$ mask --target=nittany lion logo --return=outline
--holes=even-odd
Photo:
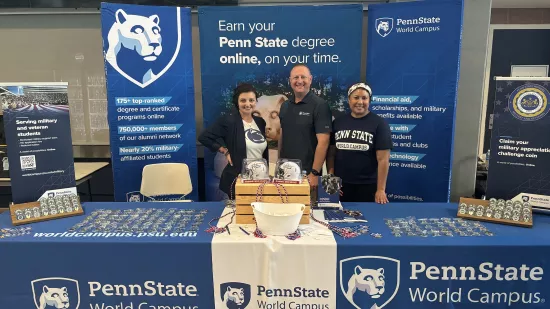
[[[248,305],[250,301],[251,297],[251,289],[250,285],[238,282],[228,282],[220,285],[220,295],[225,307],[223,308],[232,309],[245,309]]]
[[[45,278],[34,280],[31,283],[34,301],[37,309],[78,309],[80,304],[80,295],[78,281],[73,279],[56,277]]]
[[[126,193],[127,202],[141,202],[142,200],[142,196],[140,192],[138,191],[133,191],[135,192],[130,192]]]
[[[340,285],[342,294],[345,299],[357,309],[380,309],[384,307],[393,300],[399,288],[399,282],[400,278],[399,273],[400,265],[400,261],[392,258],[376,256],[360,256],[346,259],[340,261]]]
[[[255,129],[248,129],[245,131],[245,135],[246,139],[254,143],[259,144],[264,143],[265,141],[265,139],[261,132]]]
[[[517,88],[511,93],[508,104],[508,108],[512,116],[522,121],[536,121],[547,115],[550,110],[548,104],[548,100],[550,97],[549,91],[541,85],[533,84],[528,83]]]
[[[391,33],[393,29],[394,25],[394,21],[393,18],[377,18],[375,22],[376,31],[380,36],[385,37]]]
[[[163,21],[164,15],[153,14],[146,16],[131,14],[122,9],[118,9],[114,14],[114,22],[108,31],[105,58],[107,62],[125,78],[142,88],[146,87],[162,76],[172,65],[177,58],[181,44],[181,24],[180,7],[175,7],[177,17]],[[177,40],[174,50],[168,50],[168,56],[172,55],[170,60],[166,62],[160,60],[167,52],[167,43],[174,47],[174,42],[167,42],[167,40]],[[167,38],[163,33],[177,30],[177,36]]]

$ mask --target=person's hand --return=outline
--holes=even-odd
[[[230,154],[228,154],[230,153],[226,154],[226,158],[228,162],[232,167],[233,165]]]
[[[218,151],[223,154],[225,155],[226,159],[231,166],[233,166],[233,164],[228,149],[222,146],[223,147],[220,147]]]
[[[311,173],[308,176],[309,181],[310,185],[312,188],[316,188],[318,185],[318,176],[316,176]]]
[[[375,194],[375,202],[381,204],[385,204],[389,202],[387,198],[386,194],[384,190],[377,190]]]

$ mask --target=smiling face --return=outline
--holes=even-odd
[[[238,100],[239,112],[240,112],[242,116],[250,116],[255,109],[257,100],[256,96],[254,92],[246,92],[240,94]]]
[[[290,74],[290,84],[296,96],[303,96],[309,92],[311,85],[312,81],[312,77],[310,72],[308,68],[304,66],[298,66],[293,68]]]
[[[370,111],[368,110],[370,103],[370,96],[368,92],[364,89],[359,88],[352,92],[349,98],[349,103],[351,111],[353,116],[357,117],[361,117],[366,115]]]

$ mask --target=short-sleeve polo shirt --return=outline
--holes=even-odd
[[[329,106],[327,102],[310,91],[301,101],[296,102],[294,96],[290,97],[281,107],[279,116],[281,124],[282,134],[282,144],[280,158],[289,159],[299,159],[302,165],[302,169],[309,173],[312,168],[316,148],[318,143],[316,134],[325,133],[331,133],[332,129],[332,115]]]

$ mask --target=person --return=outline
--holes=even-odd
[[[348,97],[351,113],[340,116],[333,121],[333,132],[331,136],[331,143],[327,160],[327,172],[342,178],[341,202],[374,202],[382,204],[388,203],[386,192],[386,184],[389,171],[389,160],[392,143],[391,132],[389,126],[383,118],[369,110],[369,106],[372,96],[372,90],[367,84],[357,83],[349,88]]]
[[[306,171],[312,190],[316,189],[318,185],[318,176],[320,176],[323,165],[325,161],[330,140],[331,124],[332,115],[329,106],[326,101],[316,95],[311,91],[312,77],[310,70],[305,64],[298,64],[293,67],[290,73],[289,83],[294,93],[282,104],[279,115],[281,127],[281,133],[279,141],[279,158],[290,159],[298,159],[301,161],[302,169]]]
[[[210,126],[203,131],[199,137],[199,142],[212,151],[224,154],[228,162],[221,175],[219,188],[231,198],[232,192],[234,193],[234,180],[241,172],[243,160],[246,158],[251,159],[264,159],[269,162],[268,157],[267,142],[265,138],[265,131],[266,123],[264,119],[255,115],[255,111],[258,95],[254,87],[249,84],[242,84],[235,88],[233,93],[232,102],[235,108],[231,113],[221,116]]]

